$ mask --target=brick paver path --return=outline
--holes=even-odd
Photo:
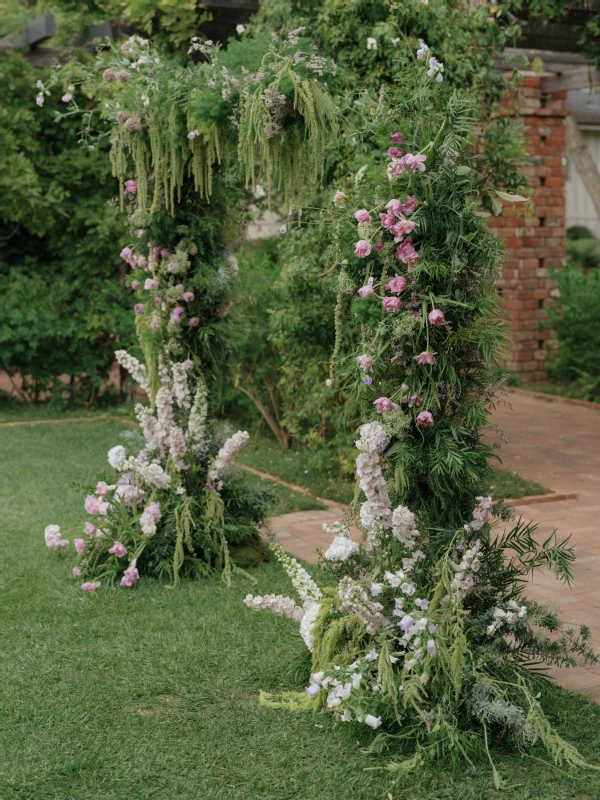
[[[539,536],[545,538],[556,528],[561,535],[571,535],[577,558],[574,587],[570,589],[558,583],[551,573],[539,573],[530,583],[528,597],[557,607],[563,620],[573,625],[586,624],[591,628],[596,650],[600,651],[600,409],[544,400],[525,392],[511,392],[504,403],[498,406],[492,418],[494,428],[488,433],[490,441],[502,442],[500,452],[504,466],[557,492],[576,493],[577,499],[515,507],[516,515],[538,523]],[[322,530],[323,523],[340,519],[345,511],[338,506],[323,511],[301,512],[280,516],[271,521],[276,540],[292,554],[311,562],[317,561],[316,548],[327,548],[332,538]],[[590,669],[553,670],[553,674],[563,686],[591,695],[600,702],[600,666]]]

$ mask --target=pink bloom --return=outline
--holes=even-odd
[[[183,362],[183,366],[186,371],[190,371],[193,367],[194,363],[192,359],[187,359]]]
[[[396,217],[400,217],[404,213],[404,209],[403,205],[400,201],[396,199],[392,199],[386,204],[386,208],[388,212],[388,214],[393,215]]]
[[[190,327],[199,327],[200,321],[199,317],[194,317],[190,318],[189,323],[188,323]]]
[[[374,401],[377,412],[382,414],[387,412],[393,409],[398,409],[398,405],[385,396],[383,396]]]
[[[81,569],[77,567],[73,567],[72,572],[73,577],[80,577],[82,573]]]
[[[427,411],[423,411],[418,414],[416,420],[417,424],[425,427],[434,426],[434,419],[432,414]]]
[[[403,174],[405,170],[404,161],[402,158],[393,158],[388,166],[387,171],[388,177],[390,180]]]
[[[96,527],[90,522],[89,521],[85,523],[84,532],[87,536],[92,537],[96,536],[98,532]]]
[[[381,225],[384,229],[391,229],[395,223],[396,219],[393,214],[387,213],[380,213],[380,217]]]
[[[422,399],[417,393],[413,393],[408,402],[409,407],[418,407],[422,404]]]
[[[117,557],[121,557],[125,556],[128,552],[126,548],[121,542],[115,541],[112,547],[108,551],[108,552],[117,556]]]
[[[138,303],[134,305],[134,310],[135,314],[142,314],[144,310],[144,306],[142,303]]]
[[[383,243],[381,239],[380,239],[373,244],[373,249],[377,251],[381,250]]]
[[[154,330],[160,330],[161,328],[161,323],[159,319],[157,317],[153,316],[150,325]]]
[[[170,258],[171,254],[170,250],[166,248],[160,248],[160,253],[162,257],[162,258],[166,259]]]
[[[194,301],[195,297],[195,294],[191,291],[185,291],[183,295],[183,300],[188,303]]]
[[[417,198],[413,195],[408,195],[406,201],[402,204],[403,208],[404,214],[409,215],[413,213],[418,209],[419,205]]]
[[[120,252],[120,257],[128,263],[132,267],[136,267],[138,263],[137,259],[130,247],[126,247]]]
[[[163,302],[163,300],[162,296],[156,295],[154,299],[155,305],[158,307],[162,306]]]
[[[437,326],[441,326],[447,324],[442,311],[438,309],[433,309],[428,315],[428,319],[431,325]]]
[[[81,590],[87,593],[92,593],[96,591],[101,585],[101,581],[97,581],[93,582],[86,582],[81,585]]]
[[[364,384],[368,385],[372,384],[373,380],[371,376],[364,376],[362,380]]]
[[[427,160],[427,156],[424,154],[415,155],[411,154],[406,154],[402,159],[407,169],[413,172],[418,171],[424,172],[426,170],[425,161]]]
[[[158,282],[154,279],[153,278],[149,278],[145,280],[144,287],[147,291],[154,291],[156,290],[158,286]]]
[[[361,287],[358,291],[358,296],[365,297],[370,296],[375,294],[373,287],[374,278],[370,277],[365,285]]]
[[[69,103],[72,99],[72,95],[68,93],[65,93],[61,98],[62,102],[67,103]]]
[[[76,551],[79,555],[85,552],[85,543],[83,539],[77,538],[73,540]]]
[[[134,559],[130,564],[130,565],[124,572],[123,576],[121,580],[120,585],[124,587],[131,587],[135,581],[139,580],[139,573],[136,567],[136,560]]]
[[[179,324],[182,316],[185,312],[185,308],[178,306],[173,309],[171,316],[171,322]]]
[[[187,137],[189,140],[193,140],[198,137],[199,133],[198,130],[192,130],[194,131],[190,131],[187,135]]]
[[[415,230],[418,225],[416,222],[402,218],[389,230],[397,237],[395,240],[397,242],[401,241],[403,236],[410,234]]]
[[[130,194],[134,195],[137,193],[138,185],[137,187],[137,182],[134,180],[129,180],[125,181],[124,186],[125,190]]]
[[[355,255],[362,258],[367,257],[371,252],[371,244],[366,240],[359,240],[355,245]]]
[[[414,361],[415,359],[419,365],[425,364],[432,365],[436,363],[435,354],[437,353],[428,351],[424,351],[418,355],[413,357]]]
[[[98,481],[96,488],[96,495],[103,496],[107,495],[109,490],[115,487],[110,487],[103,481]]]
[[[373,358],[366,354],[364,354],[356,358],[358,363],[363,370],[368,371],[372,370],[375,362],[374,362]]]
[[[137,265],[142,268],[145,269],[147,265],[147,260],[145,256],[139,256],[137,260]],[[140,232],[138,230],[138,236],[140,236]],[[143,235],[144,231],[143,232],[142,230],[141,235]]]
[[[394,133],[390,133],[391,141],[393,145],[398,144],[403,144],[407,143],[405,142],[403,133],[399,131]]]
[[[396,258],[404,263],[408,265],[418,262],[420,260],[420,256],[415,250],[411,239],[407,238],[399,246],[396,252]]]
[[[383,297],[382,300],[382,304],[384,308],[387,312],[395,312],[399,310],[401,306],[401,300],[397,297]]]
[[[387,155],[391,157],[398,158],[402,156],[403,155],[403,151],[393,146],[390,146],[387,151]]]
[[[134,279],[131,283],[131,288],[136,291],[140,289],[141,284],[139,280]]]
[[[85,509],[88,513],[93,515],[99,513],[100,509],[100,501],[94,495],[90,495],[86,497],[84,505]]]
[[[355,212],[354,216],[359,223],[369,223],[373,221],[369,213],[366,209],[361,209]]]
[[[392,280],[385,285],[385,288],[389,291],[394,293],[399,294],[406,288],[406,279],[402,276],[396,275]]]

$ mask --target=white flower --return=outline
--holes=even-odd
[[[378,656],[377,652],[374,648],[370,648],[372,649],[366,654],[365,659],[368,661],[373,661],[377,660]]]
[[[373,597],[374,597],[378,596],[381,592],[382,588],[382,583],[372,582],[370,586],[370,590]]]
[[[348,722],[352,721],[352,717],[351,713],[349,709],[345,709],[343,713],[340,718],[341,721]]]
[[[335,562],[344,562],[351,556],[359,552],[359,548],[357,543],[347,537],[338,535],[334,539],[332,543],[324,555],[327,560]]]
[[[320,608],[321,604],[309,601],[304,604],[304,613],[300,625],[300,634],[308,649],[312,652],[313,646],[313,631]]]
[[[36,96],[36,104],[41,107],[44,105],[44,94],[43,92],[39,92]]]
[[[376,39],[372,37],[368,37],[366,41],[366,46],[367,50],[377,50],[377,39]]]
[[[69,540],[63,539],[61,535],[60,525],[48,525],[45,530],[45,540],[46,546],[50,549],[58,551],[64,550],[69,544]]]
[[[242,24],[238,24],[236,27],[236,31],[238,35],[241,35],[245,30],[245,26]]]
[[[381,717],[377,717],[370,714],[367,714],[365,717],[364,722],[374,730],[381,726],[382,722]]]
[[[220,449],[216,457],[213,465],[208,474],[209,481],[217,481],[232,467],[236,456],[248,441],[250,437],[246,431],[238,431],[229,438]]]
[[[432,657],[436,655],[437,651],[436,645],[434,640],[430,638],[427,642],[427,649],[428,655]]]
[[[115,469],[118,469],[125,461],[127,456],[125,448],[121,445],[117,445],[109,450],[108,455],[108,461],[109,465]]]
[[[414,584],[406,582],[405,582],[400,586],[401,590],[405,595],[409,596],[413,595],[416,591]]]
[[[329,378],[328,377],[325,381],[325,385],[328,387],[330,387],[332,384],[332,380]]]
[[[426,55],[429,51],[428,47],[422,39],[419,39],[419,48],[417,51],[417,58],[420,59],[426,56]]]

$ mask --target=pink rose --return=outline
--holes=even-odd
[[[144,309],[144,304],[140,303],[138,303],[134,305],[134,313],[138,315],[143,313]]]
[[[388,230],[392,228],[396,221],[396,219],[393,214],[385,213],[380,213],[380,221],[383,228]]]
[[[130,247],[126,247],[120,252],[120,257],[128,263],[132,267],[136,267],[138,263],[137,259]]]
[[[200,321],[199,317],[191,317],[189,321],[189,327],[191,327],[195,328],[199,327]]]
[[[405,169],[404,160],[401,158],[393,158],[388,166],[387,170],[388,178],[390,179],[398,177],[404,173]]]
[[[96,591],[101,585],[101,581],[97,581],[93,582],[86,582],[81,585],[81,590],[87,593],[92,593]]]
[[[423,411],[418,414],[416,420],[417,424],[425,427],[434,426],[434,419],[432,414],[427,411]]]
[[[438,309],[433,309],[428,315],[428,319],[431,325],[438,326],[442,326],[446,324],[446,320],[442,311]]]
[[[361,209],[355,212],[354,216],[358,222],[363,224],[373,222],[372,218],[369,213],[366,209]]]
[[[94,495],[90,495],[86,497],[84,505],[85,509],[88,513],[93,515],[99,513],[100,509],[100,501]]]
[[[397,238],[394,240],[397,242],[401,241],[403,236],[408,235],[413,232],[416,228],[418,226],[416,222],[401,218],[390,230]]]
[[[124,184],[125,191],[126,191],[130,194],[135,195],[138,189],[137,182],[134,180],[127,180]]]
[[[81,569],[77,567],[73,567],[72,572],[73,577],[80,577],[82,573]]]
[[[117,557],[121,557],[125,556],[128,552],[126,548],[121,542],[115,541],[112,547],[108,551],[108,552],[117,556]]]
[[[373,288],[374,278],[370,277],[365,285],[361,287],[358,291],[358,296],[365,297],[375,295],[375,292]]]
[[[375,362],[374,362],[373,358],[366,354],[364,354],[356,358],[358,363],[363,370],[368,371],[372,370]]]
[[[412,358],[420,365],[425,364],[432,365],[436,363],[435,352],[424,351],[418,355]]]
[[[387,412],[393,409],[398,409],[398,405],[386,397],[382,396],[373,402],[375,403],[377,412],[382,414]]]
[[[73,540],[76,551],[79,555],[85,552],[85,543],[83,539],[77,538]]]
[[[359,240],[355,245],[355,255],[362,258],[367,257],[371,252],[371,244],[366,240]]]
[[[158,283],[155,279],[151,278],[149,278],[145,280],[144,287],[147,291],[155,291],[158,287]]]
[[[382,306],[386,311],[391,313],[399,310],[401,306],[401,300],[397,297],[386,297],[382,298]]]
[[[183,300],[188,303],[194,301],[195,297],[195,294],[191,291],[185,291],[183,295]]]
[[[406,288],[406,279],[402,276],[396,275],[392,280],[385,285],[385,288],[389,291],[394,293],[399,294]]]
[[[87,536],[92,537],[96,536],[98,532],[96,527],[90,522],[85,522],[84,532]]]
[[[139,280],[134,279],[131,283],[131,288],[136,291],[140,289],[141,284]]]

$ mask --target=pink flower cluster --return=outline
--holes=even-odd
[[[425,163],[428,157],[424,154],[420,154],[414,155],[409,153],[399,158],[393,158],[388,166],[387,173],[390,180],[399,176],[406,172],[424,172],[426,169]]]
[[[140,578],[139,573],[136,567],[136,558],[130,562],[130,566],[125,570],[121,579],[120,585],[123,587],[130,587]]]

